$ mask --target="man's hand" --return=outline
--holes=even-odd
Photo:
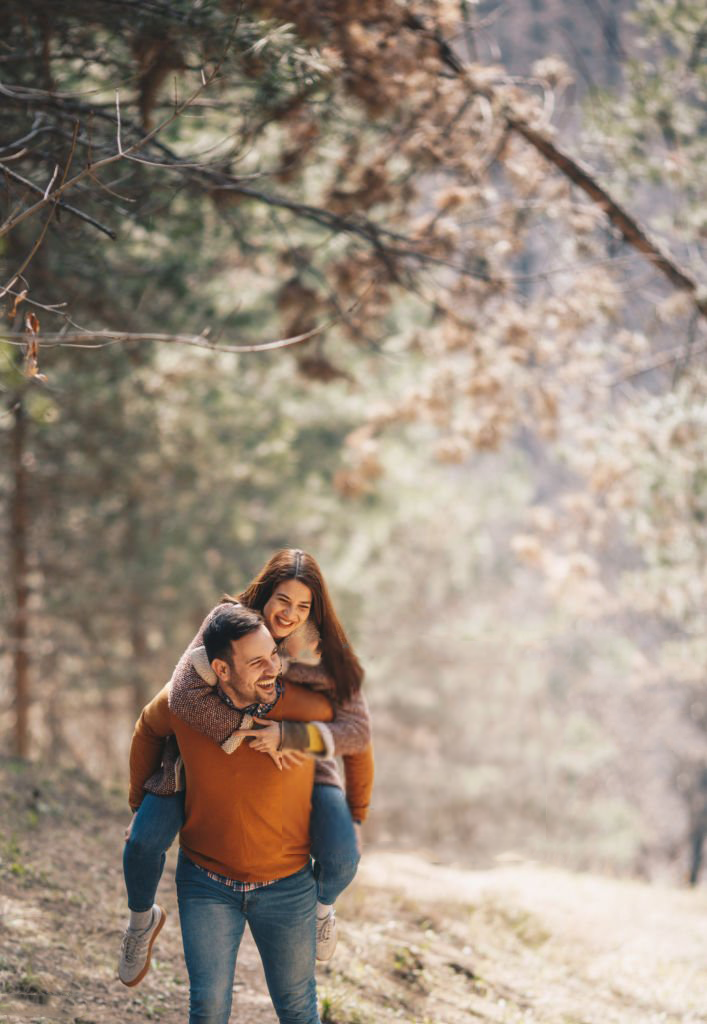
[[[129,840],[136,815],[135,811],[131,820],[124,833],[124,841],[126,842]]]

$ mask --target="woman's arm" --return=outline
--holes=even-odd
[[[243,726],[250,726],[251,718],[228,706],[221,698],[212,683],[204,680],[192,662],[192,651],[203,646],[203,633],[216,613],[231,606],[227,604],[219,604],[209,613],[195,636],[184,652],[176,666],[169,684],[169,710],[191,727],[210,738],[228,753],[232,753],[240,744],[242,737],[237,734]]]
[[[344,757],[345,791],[348,804],[354,821],[363,822],[368,814],[374,778],[374,761],[372,744],[370,744],[360,753]]]
[[[284,679],[325,691],[335,692],[335,683],[333,678],[321,664],[301,663],[291,660],[282,674]]]
[[[367,748],[371,741],[371,731],[370,716],[366,700],[360,690],[350,700],[334,704],[335,716],[333,721],[327,724],[315,723],[320,730],[326,747],[326,756],[345,756],[360,754]]]
[[[339,756],[345,757],[363,754],[370,745],[371,737],[370,716],[365,699],[360,691],[350,701],[334,705],[334,721],[314,721],[310,723],[284,720],[281,729],[264,720],[254,719],[259,731],[245,733],[253,738],[251,742],[255,749],[263,751],[290,750],[302,751],[323,759]]]

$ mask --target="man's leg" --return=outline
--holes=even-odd
[[[184,794],[180,792],[168,797],[162,797],[146,794],[131,824],[130,836],[125,843],[123,857],[124,874],[130,912],[129,925],[123,936],[118,967],[118,976],[123,983],[130,987],[137,985],[149,970],[153,944],[166,919],[165,911],[154,904],[157,888],[164,866],[166,850],[170,847],[184,821]]]
[[[190,1007],[189,1024],[228,1024],[232,1000],[232,993],[236,959],[246,920],[242,907],[245,895],[211,879],[180,853],[176,879],[184,954],[190,981]]]
[[[315,928],[316,886],[311,869],[307,868],[269,886],[246,893],[246,916],[261,957],[272,1002],[281,1024],[321,1024],[317,1009],[316,985],[314,976],[316,939]]]

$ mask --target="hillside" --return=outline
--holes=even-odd
[[[707,893],[651,888],[642,884],[572,875],[531,865],[514,864],[479,873],[429,863],[421,857],[369,849],[359,879],[340,907],[341,942],[331,966],[318,969],[323,1024],[470,1024],[481,1021],[509,1024],[699,1024],[707,1020]],[[188,991],[182,958],[174,891],[169,868],[162,897],[170,916],[158,945],[152,971],[140,987],[128,992],[113,976],[124,916],[120,856],[126,811],[120,794],[102,792],[79,774],[0,760],[0,1023],[110,1024],[155,1021],[171,1024],[186,1021]],[[233,1019],[254,1024],[275,1024],[255,951],[248,940],[240,957]]]

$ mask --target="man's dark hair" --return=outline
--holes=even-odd
[[[231,666],[231,642],[236,641],[254,631],[264,624],[264,619],[260,613],[244,606],[237,604],[233,604],[228,608],[218,611],[213,617],[205,629],[203,636],[203,643],[210,663],[216,658],[223,660]]]

